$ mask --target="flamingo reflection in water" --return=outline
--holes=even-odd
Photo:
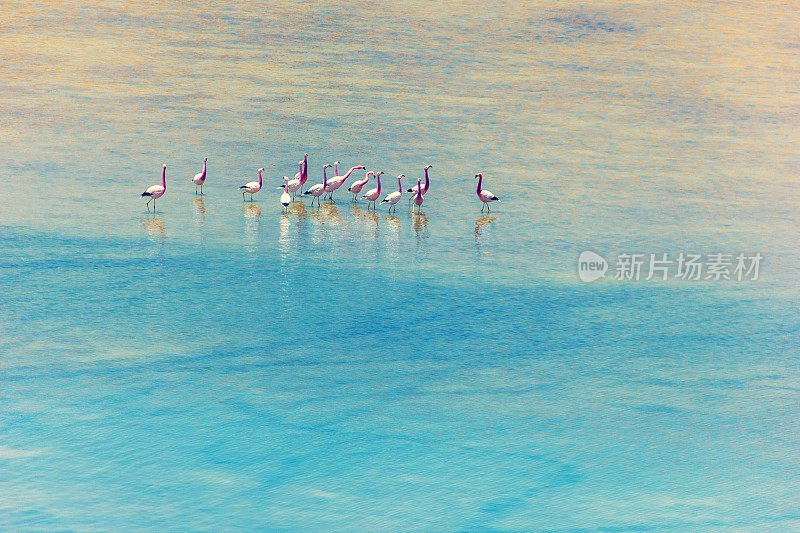
[[[427,238],[428,236],[427,225],[428,227],[428,218],[424,212],[417,212],[412,215],[412,226],[418,238]]]
[[[192,200],[193,205],[195,214],[195,221],[201,225],[205,222],[205,218],[207,211],[204,198],[200,196],[197,197]]]
[[[163,241],[165,237],[165,224],[164,219],[158,217],[153,214],[148,214],[142,218],[142,226],[150,238]]]

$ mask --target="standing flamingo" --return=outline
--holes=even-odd
[[[493,201],[500,201],[498,197],[494,196],[491,192],[482,188],[482,181],[483,177],[482,173],[479,173],[474,176],[479,178],[476,191],[479,198],[484,204],[482,211],[483,211],[485,207],[489,211],[489,203]]]
[[[361,199],[368,199],[368,205],[367,209],[369,209],[369,204],[372,203],[375,208],[375,203],[381,192],[381,184],[380,177],[383,172],[379,171],[375,174],[377,181],[377,188],[370,189]]]
[[[299,161],[298,164],[300,170],[296,173],[294,178],[290,180],[285,177],[288,181],[288,189],[292,194],[293,198],[296,191],[301,189],[302,185],[303,167],[303,161]],[[277,187],[280,189],[284,188],[284,186]]]
[[[332,166],[329,164],[323,166],[323,184],[316,184],[311,187],[303,194],[313,196],[311,205],[313,205],[314,199],[315,197],[319,206],[319,198],[325,191],[325,187],[327,186],[327,182],[326,169]]]
[[[423,194],[420,180],[418,177],[418,183],[413,198],[413,202],[417,207],[418,214],[424,201]]]
[[[262,173],[264,169],[260,168],[258,171],[258,182],[249,182],[239,187],[242,192],[244,202],[245,198],[245,193],[249,193],[251,196],[251,203],[253,200],[253,195],[261,190],[262,184]]]
[[[401,179],[405,177],[402,173],[397,177],[398,181],[398,190],[387,195],[381,203],[388,203],[390,207],[388,208],[390,212],[393,207],[396,211],[396,205],[400,200],[402,196],[402,190]]]
[[[430,187],[430,185],[428,173],[428,169],[432,167],[432,165],[428,165],[424,167],[425,179],[425,184],[422,190],[423,195],[427,194]],[[414,194],[418,188],[416,187],[408,188],[406,192],[413,193],[409,199],[409,204],[413,200]]]
[[[332,195],[334,191],[341,187],[344,183],[350,176],[355,170],[364,170],[365,168],[362,164],[351,168],[346,174],[342,176],[338,175],[338,166],[339,162],[337,160],[334,164],[335,170],[335,176],[328,181],[328,185],[325,190],[330,193],[328,197],[332,202],[333,200]]]
[[[203,185],[206,179],[207,171],[207,156],[204,159],[202,172],[195,175],[191,180],[196,186],[196,196],[197,194],[197,186],[201,187],[200,188],[200,195],[203,195]]]
[[[288,184],[289,180],[288,177],[284,177],[285,184],[284,185],[284,191],[280,197],[280,202],[283,207],[284,213],[292,201],[292,199],[289,193],[289,189]]]
[[[303,194],[302,187],[308,179],[308,154],[304,154],[303,166],[301,173],[301,195]]]
[[[149,203],[153,200],[154,208],[154,213],[156,208],[155,200],[163,196],[166,190],[166,184],[165,180],[166,170],[167,166],[164,163],[162,173],[162,184],[149,187],[146,191],[141,194],[141,197],[150,197],[146,204],[149,213]]]
[[[353,195],[353,201],[356,201],[356,195],[361,192],[364,186],[368,183],[370,175],[376,174],[372,171],[368,171],[364,179],[354,182],[348,189]]]

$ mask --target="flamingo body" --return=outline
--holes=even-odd
[[[327,164],[323,166],[323,184],[316,184],[311,187],[302,194],[307,195],[312,195],[312,206],[314,201],[314,198],[316,198],[319,204],[319,197],[323,195],[325,191],[327,184],[327,180],[326,171],[331,165]]]
[[[360,193],[365,185],[369,182],[370,175],[374,175],[374,171],[369,171],[366,175],[364,179],[354,182],[347,190],[353,194],[353,199],[356,200],[356,195]]]
[[[253,195],[261,190],[262,186],[262,173],[264,169],[262,168],[258,170],[258,174],[259,180],[249,182],[244,185],[240,186],[239,188],[243,196],[243,201],[245,193],[249,193],[251,196],[251,202],[253,199]]]
[[[417,187],[416,185],[415,190],[413,198],[413,202],[417,207],[418,213],[424,201],[423,192],[422,193],[423,186],[422,188],[419,178],[418,180]]]
[[[289,182],[288,177],[284,177],[285,183],[284,187],[284,191],[280,198],[280,202],[284,210],[290,205],[291,201],[291,197],[289,193],[289,189],[288,184]]]
[[[334,191],[341,187],[344,183],[350,176],[355,170],[364,170],[365,166],[359,165],[351,168],[345,175],[341,176],[335,172],[336,175],[328,181],[328,184],[324,191],[331,193],[328,197],[332,199],[332,195]],[[338,160],[335,164],[337,166],[334,168],[338,168]]]
[[[499,198],[489,191],[482,188],[482,182],[483,176],[481,172],[474,177],[479,177],[478,184],[476,190],[477,196],[484,204],[483,208],[489,209],[489,204],[494,201],[500,201]]]
[[[402,174],[398,176],[398,190],[387,195],[381,203],[385,203],[389,204],[390,211],[400,200],[402,196],[402,192],[401,179],[406,176]]]
[[[155,212],[155,200],[162,197],[166,191],[166,184],[165,180],[166,170],[167,166],[164,163],[162,170],[162,184],[149,187],[142,193],[141,192],[141,197],[147,197],[149,198],[146,203],[147,209],[149,212],[149,205],[152,200]]]
[[[422,195],[426,195],[430,187],[430,182],[428,174],[428,170],[432,167],[432,165],[428,165],[424,167],[425,179],[425,183],[422,189]],[[412,199],[414,194],[418,191],[420,186],[418,179],[418,184],[411,188],[407,189],[406,193],[407,192],[412,193]]]
[[[369,190],[361,199],[368,199],[368,209],[369,207],[369,203],[373,203],[373,207],[375,202],[379,197],[381,192],[381,188],[380,175],[383,173],[379,171],[375,174],[377,181],[377,187]]]
[[[200,173],[196,174],[191,180],[196,186],[196,189],[198,186],[201,188],[200,192],[201,196],[203,194],[202,187],[206,179],[207,173],[207,167],[206,167],[208,157],[204,158],[203,169]],[[195,192],[197,193],[197,188]]]

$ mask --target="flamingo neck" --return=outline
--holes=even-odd
[[[304,160],[303,165],[301,169],[301,180],[304,184],[308,177],[308,167],[307,156],[308,155],[304,156]]]
[[[377,174],[377,189],[378,195],[379,195],[381,191],[381,187],[380,174]]]
[[[203,178],[205,178],[207,167],[207,163],[204,159],[203,167],[203,171],[202,172]]]
[[[288,180],[289,179],[285,178],[285,183],[284,190],[287,195],[288,193]]]
[[[323,189],[327,187],[327,178],[326,171],[327,167],[323,167]]]
[[[482,178],[483,178],[482,174],[479,174],[479,179],[476,191],[479,196],[482,190]]]
[[[417,199],[421,198],[422,194],[421,182],[418,178],[417,192],[416,190],[415,198]]]
[[[335,162],[334,165],[334,175],[337,176],[339,175],[338,170],[338,162]]]
[[[402,192],[401,179],[402,178],[398,177],[398,193],[399,191],[402,195]]]
[[[430,185],[429,183],[428,168],[426,168],[424,169],[425,175],[425,184],[424,191],[427,193],[428,190]]]
[[[258,171],[259,183],[259,187],[263,186],[262,185],[262,171],[260,170]]]
[[[166,166],[164,166],[162,170],[162,185],[164,189],[165,191],[166,189],[166,183],[165,179],[166,173]]]

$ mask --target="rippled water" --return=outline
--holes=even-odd
[[[798,489],[798,201],[798,22],[793,6],[734,2],[647,4],[339,3],[61,3],[52,6],[4,1],[0,6],[0,198],[0,528],[66,530],[661,531],[785,531],[800,528]],[[298,203],[282,214],[277,187],[307,151],[312,184],[321,181],[321,166],[334,160],[384,171],[385,189],[401,171],[410,187],[430,163],[432,186],[422,213],[369,211],[339,190],[335,204]],[[586,248],[612,259],[620,253],[763,253],[764,262],[758,282],[580,282],[575,259]],[[167,163],[167,191],[154,214],[145,212],[139,193],[159,181],[161,163]],[[482,215],[473,177],[480,170],[501,202]],[[236,189],[264,166],[266,186],[253,203],[243,202]],[[209,156],[206,196],[197,197],[189,180]]]

